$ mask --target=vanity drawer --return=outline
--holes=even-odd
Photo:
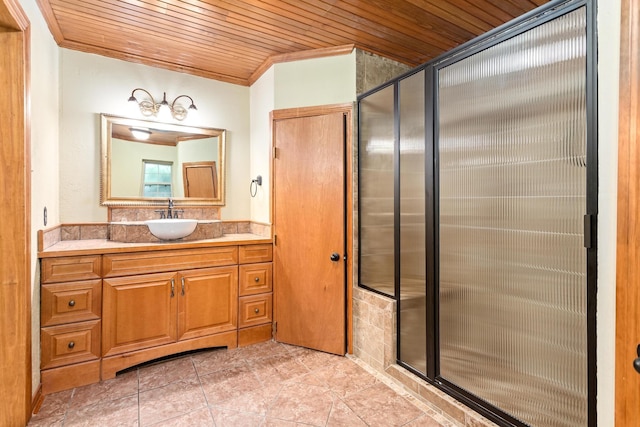
[[[66,283],[48,284],[42,285],[41,290],[41,326],[49,326],[81,321],[99,319],[101,314],[101,279]]]
[[[258,325],[272,322],[272,294],[262,294],[259,295],[243,297],[239,298],[239,316],[238,327],[240,328]]]
[[[42,283],[66,282],[80,280],[99,279],[101,276],[101,255],[89,255],[87,256],[64,257],[48,258],[43,258],[41,262],[41,271]]]
[[[105,278],[109,277],[124,276],[171,271],[189,270],[198,268],[213,267],[238,264],[238,246],[227,246],[199,249],[158,251],[134,253],[111,254],[103,255],[103,269]]]
[[[239,247],[239,264],[257,263],[262,262],[267,262],[272,261],[272,244],[260,244],[258,245],[245,245]]]
[[[101,322],[98,320],[43,328],[41,330],[41,369],[47,369],[100,358],[100,334]]]
[[[239,266],[239,295],[244,296],[270,292],[272,291],[272,263],[260,263],[256,264],[247,264]]]

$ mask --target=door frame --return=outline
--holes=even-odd
[[[0,310],[0,348],[2,353],[0,375],[0,425],[26,425],[38,400],[39,390],[34,400],[32,395],[31,286],[31,213],[30,118],[29,109],[30,87],[30,24],[27,16],[17,0],[1,0],[0,5],[0,54],[9,61],[6,76],[0,76],[0,91],[3,95],[0,99],[0,139],[5,143],[0,149],[0,157],[6,166],[2,172],[2,181],[5,186],[5,197],[0,212],[6,223],[0,231],[0,253],[4,254],[0,261],[0,299],[4,301],[5,310]]]
[[[280,120],[325,115],[341,112],[346,115],[345,144],[345,216],[346,226],[345,239],[346,261],[346,296],[346,325],[347,353],[353,354],[352,316],[353,274],[354,232],[353,211],[354,204],[353,193],[354,184],[353,165],[353,131],[354,127],[353,118],[353,103],[327,105],[274,110],[270,112],[270,127],[272,155],[270,168],[272,173],[275,169],[273,152],[275,145],[275,121]],[[274,213],[274,199],[275,181],[272,176],[271,182],[270,221],[273,225]],[[278,286],[276,281],[273,286]]]
[[[640,194],[640,146],[637,133],[640,126],[640,56],[637,52],[640,48],[640,0],[621,0],[620,71],[618,132],[617,247],[616,278],[616,324],[615,365],[615,424],[620,427],[637,425],[637,412],[640,407],[640,374],[634,372],[632,362],[636,355],[636,345],[640,344],[640,326],[637,320],[640,316],[640,265],[637,261],[640,251],[640,224],[637,219],[638,201]]]

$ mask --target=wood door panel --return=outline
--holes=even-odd
[[[144,275],[107,279],[103,279],[103,308],[102,355],[107,356],[154,346],[175,342],[177,333],[176,322],[177,296],[178,292],[175,273],[157,273]]]
[[[183,340],[237,329],[238,266],[233,266],[208,269],[202,269],[184,272],[180,272],[179,277],[180,288],[178,292],[178,339]]]
[[[29,33],[30,24],[18,1],[0,1],[0,112],[0,162],[4,166],[0,176],[0,187],[2,191],[2,203],[0,207],[3,223],[0,233],[0,298],[2,306],[0,313],[0,398],[2,404],[0,412],[0,425],[27,425],[31,412],[32,387],[31,312],[32,288],[31,241],[31,181],[29,117],[30,55],[31,45]]]
[[[183,163],[184,197],[209,198],[218,198],[216,164],[213,160],[212,162],[187,162]]]
[[[619,427],[637,426],[640,412],[640,374],[634,370],[633,360],[640,356],[636,353],[640,340],[640,231],[638,199],[640,195],[640,147],[638,143],[638,130],[640,126],[640,39],[640,0],[622,0],[622,5],[619,119],[617,225],[616,317],[615,404],[615,425]]]
[[[338,112],[322,115],[278,120],[274,122],[274,141],[276,152],[274,163],[274,224],[276,239],[274,250],[274,267],[276,340],[336,354],[345,354],[345,263],[343,259],[345,248],[345,212],[344,197],[345,185],[344,168],[345,132],[344,113]],[[333,253],[337,254],[338,260],[332,262],[330,258]]]

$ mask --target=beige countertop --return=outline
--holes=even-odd
[[[118,242],[102,239],[76,240],[63,240],[39,252],[38,257],[45,258],[63,256],[70,256],[132,252],[202,248],[220,246],[224,246],[254,244],[271,244],[273,239],[251,233],[241,233],[239,234],[226,234],[218,238],[212,239],[189,241],[173,241],[150,243],[128,243]]]

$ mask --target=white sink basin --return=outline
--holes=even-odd
[[[148,220],[144,222],[148,227],[151,233],[156,237],[162,240],[173,240],[185,237],[193,233],[197,225],[198,221],[194,219],[157,219],[155,220]]]

